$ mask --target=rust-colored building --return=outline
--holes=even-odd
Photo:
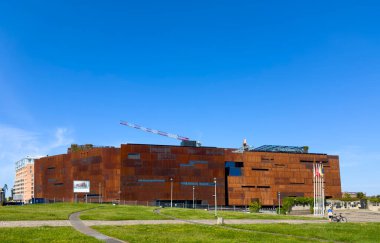
[[[136,144],[122,144],[120,148],[109,147],[75,146],[70,148],[67,154],[45,157],[35,161],[35,189],[36,197],[62,201],[84,200],[85,197],[96,200],[109,201],[119,200],[157,203],[169,203],[172,197],[174,203],[185,203],[192,204],[193,194],[197,204],[214,204],[215,185],[214,178],[216,179],[217,205],[232,205],[241,206],[249,204],[253,200],[259,200],[263,206],[272,206],[278,204],[278,191],[282,198],[288,196],[298,196],[313,197],[313,163],[320,163],[324,164],[325,196],[329,198],[341,198],[341,188],[339,164],[338,156],[308,153],[298,147],[268,146],[248,151],[224,148]],[[73,184],[75,180],[90,181],[90,191],[86,193],[73,193]]]

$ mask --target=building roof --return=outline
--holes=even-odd
[[[289,146],[271,145],[263,145],[252,150],[250,151],[267,152],[277,152],[296,153],[308,153],[308,147],[304,146],[300,147],[296,146]]]

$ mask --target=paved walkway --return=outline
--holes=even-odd
[[[71,214],[69,218],[70,224],[78,231],[89,236],[91,236],[97,239],[102,240],[108,243],[116,243],[125,242],[118,239],[113,238],[106,235],[104,235],[97,231],[87,226],[80,220],[79,216],[81,212],[78,212]]]
[[[125,225],[140,225],[145,224],[149,225],[166,224],[176,224],[197,223],[201,224],[214,225],[216,224],[216,220],[158,220],[124,220],[116,221],[86,220],[82,220],[83,225],[87,226],[106,225],[116,225],[120,226]],[[54,227],[69,226],[73,226],[69,220],[51,220],[49,221],[0,221],[0,227],[29,227],[50,226]],[[294,224],[317,223],[327,223],[327,220],[267,220],[235,219],[225,219],[224,222],[226,224],[262,224],[285,223]]]
[[[364,210],[358,209],[360,210],[336,210],[333,212],[339,215],[339,212],[340,213],[348,219],[348,222],[380,222],[380,212],[376,212],[368,210]]]

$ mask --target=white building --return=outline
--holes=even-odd
[[[33,157],[27,156],[27,157],[20,160],[15,163],[15,176],[14,191],[14,195],[13,199],[16,201],[27,203],[30,199],[34,197],[34,160],[39,158],[41,157]]]

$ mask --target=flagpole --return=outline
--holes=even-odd
[[[317,184],[317,214],[319,217],[320,213],[320,181],[319,168],[318,164],[316,164],[316,168]]]
[[[318,169],[319,175],[319,214],[321,217],[322,213],[322,183],[321,170],[320,163],[318,167],[319,171]]]
[[[322,207],[323,211],[322,214],[324,217],[325,211],[325,195],[324,188],[325,190],[324,185],[324,175],[323,164],[321,163],[322,184],[322,201],[323,205]]]
[[[316,208],[317,208],[316,210],[316,214],[319,215],[319,186],[318,171],[318,164],[316,164],[316,195],[317,201]]]
[[[313,211],[314,215],[316,215],[316,185],[315,170],[315,165],[313,162],[313,199],[314,197],[313,204],[314,204]]]

